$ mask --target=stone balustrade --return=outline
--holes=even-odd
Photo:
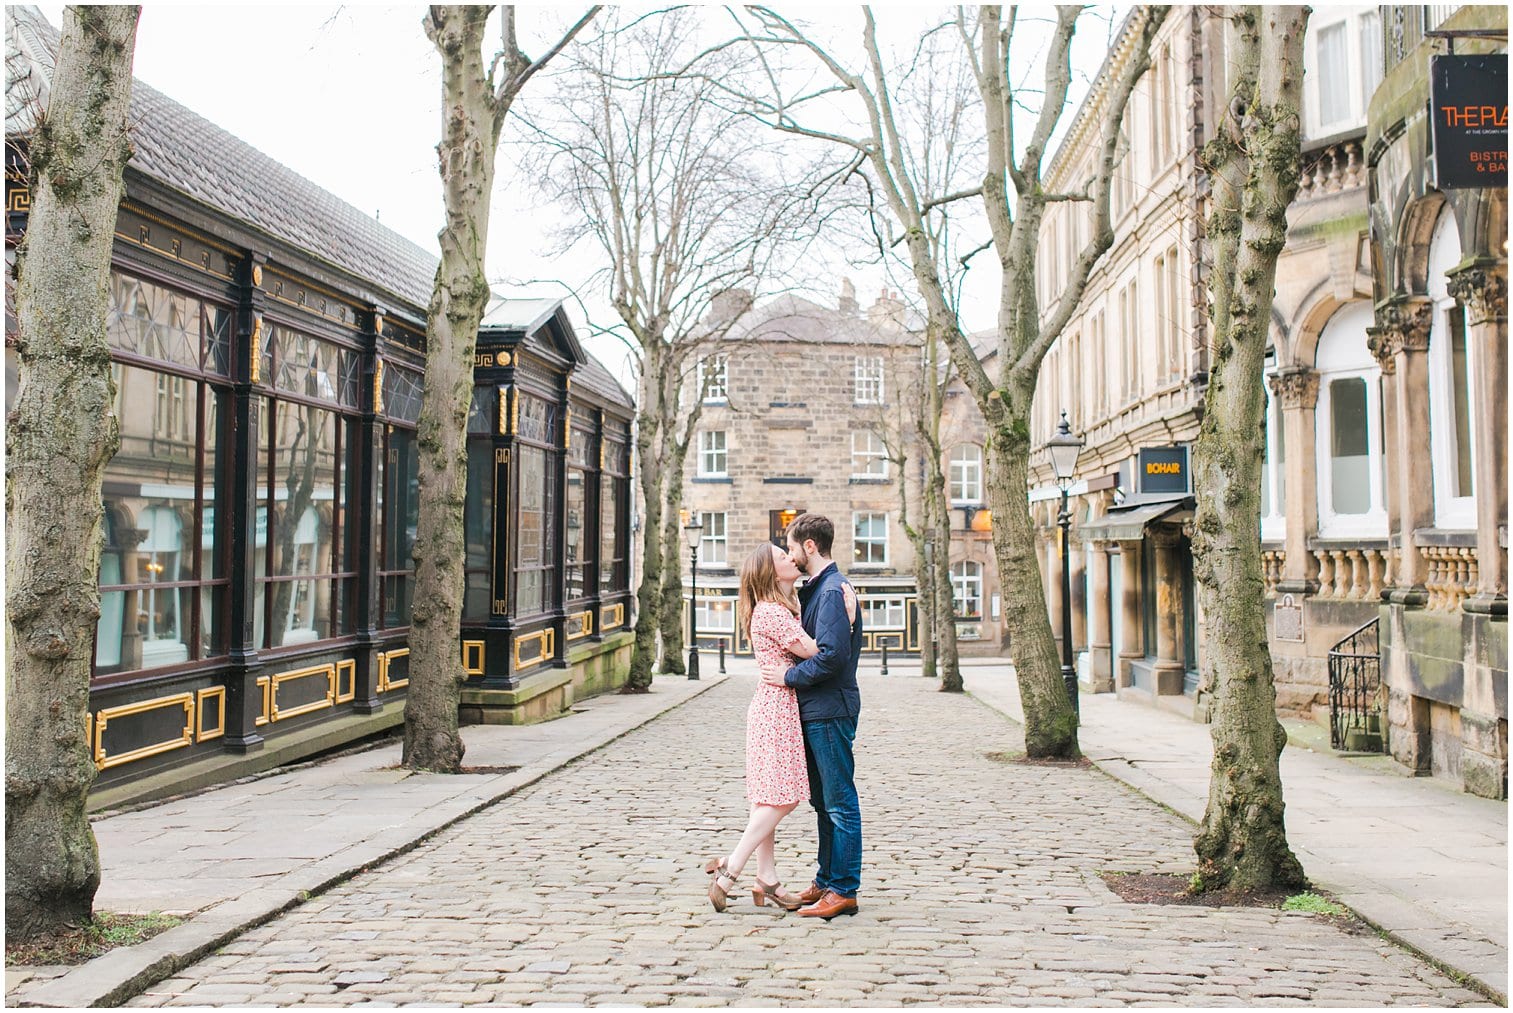
[[[1319,567],[1318,576],[1319,588],[1316,597],[1327,599],[1371,601],[1378,600],[1386,581],[1387,561],[1385,548],[1363,547],[1316,547],[1310,550]]]
[[[1277,586],[1282,578],[1286,555],[1285,550],[1278,549],[1274,550],[1267,549],[1262,551],[1262,571],[1265,597],[1275,597]]]
[[[1332,145],[1305,156],[1296,200],[1300,202],[1325,195],[1363,186],[1366,180],[1361,141],[1349,140]]]
[[[1424,586],[1429,596],[1426,608],[1431,611],[1455,612],[1459,610],[1463,601],[1476,593],[1479,575],[1475,548],[1466,546],[1427,545],[1420,548],[1427,565],[1427,573]]]

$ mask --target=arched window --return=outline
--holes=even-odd
[[[981,448],[973,444],[964,444],[956,447],[951,454],[949,467],[950,499],[954,502],[981,503],[983,494],[982,483],[983,465]]]
[[[951,577],[953,596],[953,610],[957,619],[980,619],[982,615],[983,586],[982,581],[982,564],[970,561],[962,561],[951,565]]]
[[[1388,534],[1383,489],[1382,415],[1379,368],[1367,347],[1366,329],[1374,322],[1370,304],[1363,301],[1348,304],[1337,311],[1324,328],[1319,341],[1317,363],[1320,380],[1317,408],[1317,471],[1319,531],[1323,537],[1383,538]]]
[[[1431,240],[1428,264],[1427,291],[1433,305],[1429,350],[1429,388],[1435,527],[1447,529],[1476,529],[1475,481],[1474,370],[1463,307],[1449,294],[1446,273],[1461,262],[1461,245],[1453,215],[1447,211],[1440,215]]]

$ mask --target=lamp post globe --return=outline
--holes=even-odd
[[[698,514],[692,514],[692,519],[683,528],[685,541],[690,551],[689,646],[687,666],[687,679],[692,680],[699,680],[699,657],[697,635],[697,568],[698,554],[703,538],[703,526]]]
[[[1062,578],[1061,582],[1062,656],[1062,676],[1073,711],[1080,712],[1076,672],[1073,665],[1072,652],[1069,537],[1071,517],[1069,507],[1069,492],[1075,473],[1077,459],[1085,442],[1071,433],[1065,410],[1062,411],[1056,434],[1046,443],[1057,484],[1062,495],[1058,521],[1061,531]]]

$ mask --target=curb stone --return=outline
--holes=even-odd
[[[500,802],[722,684],[729,676],[710,674],[694,690],[636,718],[632,723],[612,726],[597,739],[581,744],[572,755],[562,756],[562,750],[549,751],[544,759],[477,785],[484,798],[464,796],[408,819],[407,840],[397,845],[367,841],[287,873],[274,883],[204,909],[183,923],[135,946],[116,948],[29,991],[13,1005],[34,1008],[94,1008],[118,1006],[246,932],[360,874],[408,852],[461,821]]]

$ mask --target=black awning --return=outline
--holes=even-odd
[[[1142,539],[1146,528],[1149,524],[1171,518],[1175,513],[1190,511],[1195,505],[1194,498],[1188,494],[1166,499],[1138,501],[1127,501],[1119,506],[1112,508],[1106,516],[1079,526],[1078,532],[1085,540],[1096,540],[1130,541]]]

